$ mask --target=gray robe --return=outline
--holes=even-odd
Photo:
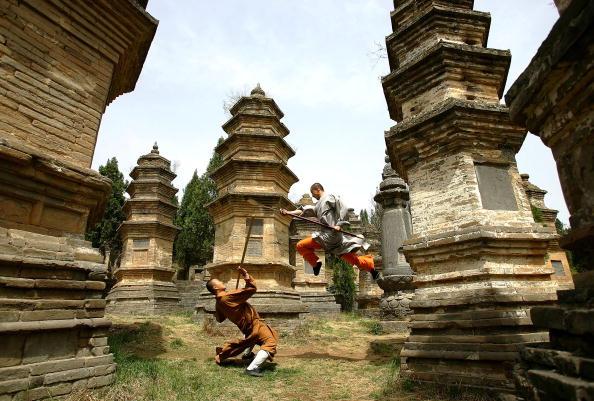
[[[343,228],[347,228],[351,225],[346,219],[348,210],[338,197],[330,194],[326,194],[312,206],[308,205],[299,207],[303,212],[303,217],[316,217],[320,222],[332,227],[337,225]],[[328,252],[336,255],[340,255],[353,252],[360,250],[367,250],[370,245],[362,238],[356,237],[331,229],[322,228],[322,230],[312,233],[312,238]]]

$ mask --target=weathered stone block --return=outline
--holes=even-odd
[[[57,372],[53,373],[49,373],[45,375],[44,384],[49,385],[60,382],[64,382],[73,381],[85,378],[90,376],[92,370],[85,368],[79,368],[77,369]]]
[[[29,383],[29,379],[16,379],[14,380],[0,381],[0,394],[9,393],[14,393],[23,390],[27,389]]]
[[[94,388],[107,386],[112,384],[115,380],[115,375],[113,374],[108,374],[108,375],[96,377],[93,377],[88,380],[87,385],[90,388]]]
[[[73,331],[42,332],[33,332],[26,336],[26,340],[24,348],[23,363],[33,363],[46,361],[49,359],[61,359],[75,356],[77,341],[77,333]]]
[[[0,348],[0,368],[4,367],[13,366],[20,364],[22,360],[23,356],[23,346],[25,342],[25,338],[23,336],[19,336],[8,334],[2,334],[0,337],[0,343],[3,345]]]

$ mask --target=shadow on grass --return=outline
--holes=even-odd
[[[126,358],[149,359],[153,358],[167,351],[162,326],[152,322],[137,322],[129,324],[119,324],[112,326],[109,333],[108,342],[111,349],[115,356],[117,362],[119,363],[118,359]]]
[[[304,353],[285,355],[283,356],[299,359],[325,359],[345,361],[360,361],[361,358],[346,356],[348,355],[334,355],[329,353],[319,352],[306,352]]]

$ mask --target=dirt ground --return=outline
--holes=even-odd
[[[281,337],[277,355],[272,363],[264,365],[265,376],[261,378],[248,377],[243,373],[246,364],[240,360],[232,361],[222,368],[214,363],[214,349],[225,341],[224,337],[207,333],[187,315],[153,318],[115,318],[109,341],[118,363],[116,384],[108,388],[80,394],[73,394],[69,401],[186,401],[227,400],[258,401],[298,401],[337,400],[368,401],[381,400],[424,401],[442,399],[484,400],[484,398],[463,394],[439,394],[418,384],[401,382],[398,378],[399,359],[398,352],[404,340],[404,334],[380,334],[377,323],[345,314],[333,319],[317,318],[309,320],[296,335]]]

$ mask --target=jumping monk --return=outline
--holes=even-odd
[[[363,238],[345,234],[341,232],[342,228],[351,224],[346,219],[348,209],[341,203],[340,199],[330,194],[325,194],[323,186],[319,183],[314,183],[310,189],[311,194],[317,201],[314,206],[302,206],[298,209],[293,211],[281,210],[281,214],[296,216],[315,216],[322,223],[332,228],[324,228],[319,232],[314,232],[311,236],[300,241],[296,245],[296,249],[309,264],[313,267],[314,275],[318,276],[322,265],[314,250],[322,249],[341,258],[350,264],[356,266],[360,269],[370,272],[374,280],[378,280],[380,276],[379,272],[375,269],[373,256],[367,255],[358,255],[357,252],[367,250],[369,245]]]
[[[278,341],[278,333],[264,322],[259,316],[256,310],[247,301],[257,290],[254,279],[249,275],[245,269],[238,267],[238,271],[246,282],[245,288],[227,291],[224,283],[217,279],[211,279],[206,283],[206,287],[216,298],[215,318],[220,323],[227,319],[236,324],[243,334],[245,338],[226,342],[222,348],[217,348],[215,362],[220,365],[223,360],[239,355],[244,351],[251,350],[255,345],[259,345],[260,349],[244,372],[251,376],[262,376],[260,367],[265,360],[271,360],[275,354]]]

